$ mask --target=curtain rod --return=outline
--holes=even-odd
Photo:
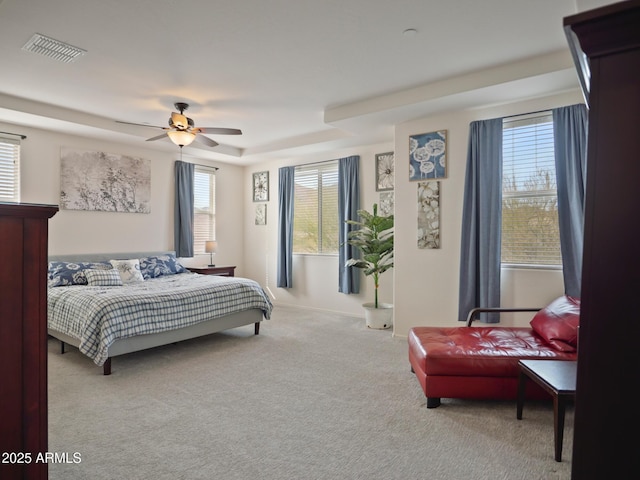
[[[208,165],[193,163],[194,162],[189,162],[196,166],[200,166],[200,167],[212,169],[217,170],[219,170],[219,167],[212,166]]]
[[[291,165],[295,167],[303,166],[319,164],[331,162],[334,162],[339,160],[341,159],[328,159],[330,160],[318,161],[310,162],[301,164]],[[352,156],[356,156],[358,155],[354,155]]]
[[[541,113],[552,113],[553,108],[549,108],[549,109],[540,110],[536,111],[512,115],[501,117],[505,119],[512,118],[514,118],[524,116],[533,115]]]
[[[17,136],[21,138],[21,139],[25,139],[27,138],[26,135],[21,134],[17,134],[9,132],[0,131],[0,134],[3,134]]]

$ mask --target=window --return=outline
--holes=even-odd
[[[293,243],[293,252],[299,254],[337,254],[339,246],[338,187],[338,160],[295,167]]]
[[[216,236],[215,221],[215,186],[216,182],[215,169],[200,166],[196,166],[194,173],[194,253],[205,253],[205,241],[210,240],[215,240]]]
[[[562,266],[560,247],[554,151],[553,121],[551,111],[505,119],[503,123],[503,168],[502,191],[502,234],[501,263],[522,266]]]
[[[7,138],[0,136],[0,201],[9,202],[20,202],[20,141],[15,139]]]

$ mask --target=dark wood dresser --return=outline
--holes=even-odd
[[[584,251],[582,269],[581,305],[571,480],[598,480],[613,476],[617,478],[636,478],[640,469],[637,438],[640,415],[634,405],[634,391],[638,384],[640,322],[638,318],[638,289],[640,285],[640,257],[638,253],[640,188],[640,0],[631,0],[616,3],[566,18],[564,24],[578,39],[580,48],[588,58],[591,73],[589,99],[590,103],[584,225]]]
[[[2,255],[0,270],[0,450],[3,459],[0,465],[0,476],[3,480],[24,479],[46,479],[48,475],[47,463],[36,461],[39,452],[46,452],[48,439],[47,390],[47,296],[46,278],[48,263],[48,221],[58,210],[58,206],[29,204],[0,203],[0,251]]]

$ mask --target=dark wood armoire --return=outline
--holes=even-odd
[[[47,285],[48,220],[58,211],[58,206],[8,203],[0,203],[0,430],[0,451],[4,454],[0,469],[0,478],[4,480],[25,479],[46,479],[48,475],[47,463],[37,461],[38,452],[47,452],[48,429],[47,402]]]
[[[635,408],[635,390],[640,382],[640,120],[640,0],[632,0],[613,4],[565,18],[564,25],[576,35],[580,48],[587,56],[590,69],[588,150],[585,206],[584,246],[576,400],[572,463],[572,479],[637,478],[640,467],[638,444],[639,410]]]

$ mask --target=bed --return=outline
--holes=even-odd
[[[258,334],[261,321],[270,318],[273,306],[268,296],[257,282],[246,278],[203,275],[190,272],[176,260],[174,251],[49,256],[49,262],[47,306],[48,334],[61,341],[61,354],[67,344],[75,346],[98,366],[102,366],[104,375],[111,374],[111,361],[113,357],[248,325],[254,325],[254,334]]]

